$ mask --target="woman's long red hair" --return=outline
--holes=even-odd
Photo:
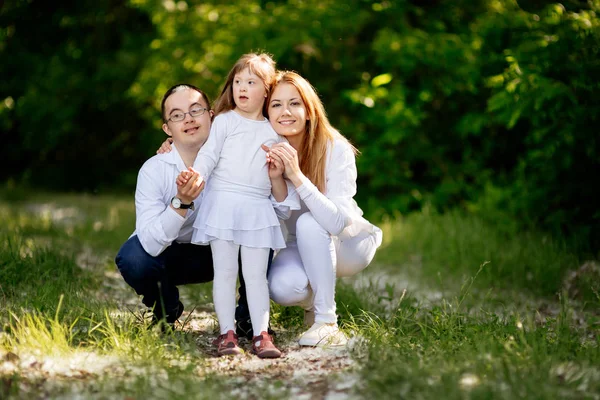
[[[346,138],[330,124],[323,105],[315,89],[308,81],[298,74],[292,71],[280,71],[275,79],[272,89],[269,94],[266,104],[270,104],[270,98],[277,85],[284,83],[293,85],[298,91],[306,108],[307,116],[308,120],[306,121],[305,132],[298,154],[301,172],[324,194],[326,190],[326,185],[325,170],[327,162],[327,149],[328,145],[333,146],[334,140],[337,139],[348,142],[356,155],[357,151],[356,148],[350,144]]]

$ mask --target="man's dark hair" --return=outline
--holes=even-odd
[[[174,93],[183,90],[194,90],[198,92],[206,102],[208,110],[209,112],[211,109],[211,104],[205,92],[194,86],[190,84],[178,84],[173,86],[169,89],[165,93],[161,102],[161,115],[165,124],[167,120],[165,113],[165,103],[168,97],[170,97]]]

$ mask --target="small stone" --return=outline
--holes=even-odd
[[[5,360],[11,362],[20,360],[20,357],[16,354],[12,352],[8,352],[4,357]]]

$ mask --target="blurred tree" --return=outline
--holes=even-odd
[[[511,211],[536,223],[570,234],[581,228],[587,230],[596,246],[600,247],[600,187],[596,173],[600,167],[600,143],[597,131],[600,112],[599,90],[600,62],[599,52],[600,38],[600,20],[596,14],[600,9],[600,2],[580,2],[570,1],[571,8],[581,3],[582,8],[569,13],[562,4],[552,4],[540,10],[538,14],[525,14],[523,18],[511,20],[512,30],[520,33],[513,38],[510,49],[505,50],[506,66],[502,74],[490,77],[489,82],[494,91],[488,101],[488,110],[496,122],[522,135],[524,146],[512,175],[513,180],[510,186]]]
[[[106,0],[49,2],[40,0],[7,2],[0,15],[0,58],[0,74],[5,77],[0,84],[0,98],[4,103],[0,110],[0,125],[6,134],[0,155],[3,161],[0,178],[17,177],[29,184],[57,189],[95,189],[102,185],[112,185],[127,182],[130,186],[135,180],[136,170],[145,157],[138,149],[140,131],[146,124],[130,98],[125,94],[147,56],[146,48],[153,35],[153,28],[146,14],[128,6],[125,1]]]
[[[230,67],[243,52],[264,50],[273,54],[280,68],[297,70],[317,88],[334,124],[359,147],[359,202],[370,214],[390,214],[429,207],[439,210],[460,206],[496,219],[498,210],[517,216],[524,225],[536,224],[555,231],[583,234],[600,248],[600,198],[595,171],[600,167],[597,128],[599,97],[600,0],[554,3],[521,0],[423,1],[314,0],[256,1],[143,0],[51,3],[33,0],[8,2],[0,14],[0,74],[11,78],[0,82],[0,126],[7,134],[1,155],[5,163],[0,179],[10,178],[52,188],[92,189],[101,186],[132,186],[137,169],[165,137],[160,129],[159,100],[166,89],[177,82],[193,82],[215,98]]]

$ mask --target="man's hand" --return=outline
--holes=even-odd
[[[177,178],[176,182],[177,184],[177,197],[185,204],[189,204],[198,197],[204,188],[205,183],[202,177],[200,177],[199,173],[190,166],[187,171],[182,171]]]

